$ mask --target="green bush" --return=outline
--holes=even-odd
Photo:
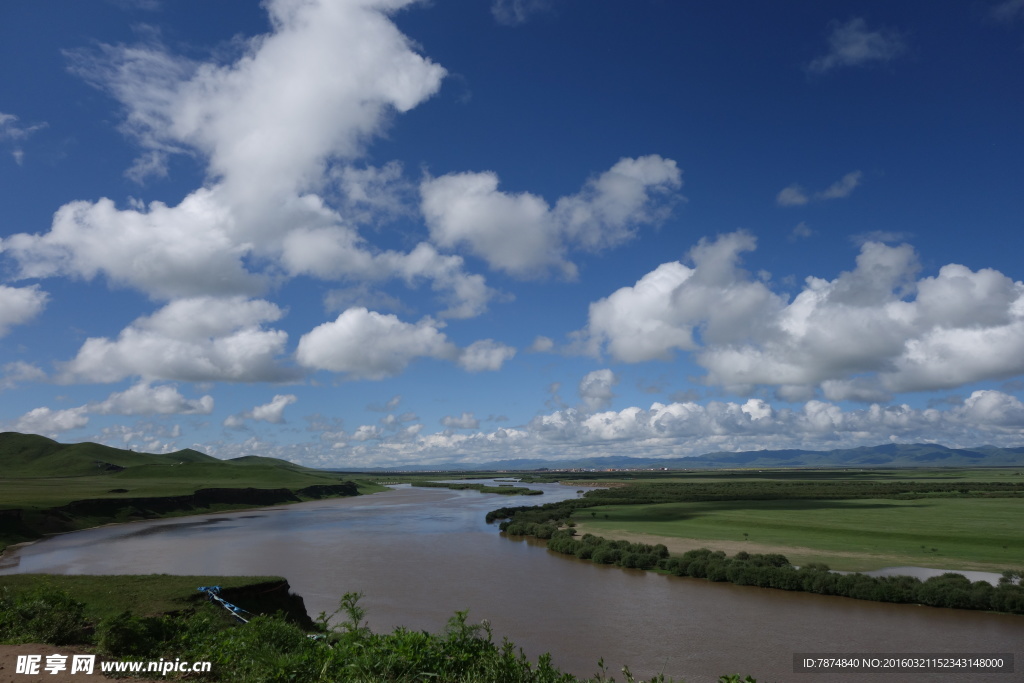
[[[73,599],[67,592],[46,584],[40,585],[15,595],[5,587],[0,592],[0,640],[12,643],[26,643],[39,642],[58,645],[82,642],[86,639],[86,625],[84,617],[85,604]]]
[[[357,592],[343,596],[338,612],[319,618],[321,633],[311,635],[286,620],[283,614],[253,617],[247,624],[238,624],[213,605],[203,604],[189,614],[158,617],[138,617],[127,611],[105,619],[95,628],[95,642],[104,652],[121,657],[135,657],[154,660],[160,657],[213,663],[210,673],[188,673],[189,681],[229,683],[304,683],[312,681],[418,683],[425,681],[464,683],[491,681],[498,683],[577,683],[581,680],[554,667],[548,654],[532,661],[509,640],[496,645],[489,623],[469,624],[466,612],[456,612],[442,633],[437,634],[400,628],[389,634],[374,634],[367,626]],[[46,585],[16,594],[0,588],[0,638],[9,642],[44,642],[62,644],[85,637],[84,606],[63,592]],[[656,561],[656,552],[642,552],[644,548],[580,543],[580,547],[613,554],[632,556],[634,562]],[[600,661],[600,671],[587,683],[613,683],[616,679],[608,675]],[[622,683],[641,683],[624,666]],[[668,679],[658,674],[650,683],[670,683]],[[754,680],[724,677],[720,680],[744,683]],[[341,615],[341,620],[332,625],[330,618]],[[561,537],[571,543],[579,543],[571,538]]]
[[[134,616],[128,610],[117,615],[104,619],[98,624],[95,635],[96,643],[103,652],[115,655],[141,655],[150,652],[155,643],[150,633],[150,629],[146,622],[139,618]]]

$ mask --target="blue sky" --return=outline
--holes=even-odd
[[[154,451],[191,447],[225,458],[252,453],[335,467],[607,455],[673,456],[766,448],[824,449],[891,442],[1020,445],[1024,439],[1024,239],[1024,2],[690,3],[656,0],[273,0],[262,2],[111,0],[104,2],[5,3],[0,12],[0,401],[0,428]]]

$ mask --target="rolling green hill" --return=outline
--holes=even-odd
[[[172,464],[202,462],[221,462],[215,458],[191,449],[186,449],[167,454],[148,454],[92,443],[62,444],[42,436],[12,432],[0,433],[0,478],[25,478],[94,475],[146,464]]]
[[[251,455],[224,461],[188,448],[168,454],[146,454],[92,443],[62,444],[41,436],[8,432],[0,434],[0,549],[10,543],[32,540],[48,533],[75,530],[104,523],[270,505],[385,490],[370,481],[352,481],[350,475],[308,468],[282,460]]]

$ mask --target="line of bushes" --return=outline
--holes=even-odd
[[[456,612],[441,634],[399,628],[389,634],[374,634],[366,625],[358,594],[346,594],[336,615],[319,615],[319,633],[312,636],[280,615],[255,617],[247,624],[230,623],[226,612],[208,604],[188,614],[141,617],[124,612],[91,624],[87,620],[85,606],[57,587],[43,585],[17,592],[0,587],[0,643],[94,644],[101,652],[123,660],[154,661],[158,659],[212,662],[210,673],[188,673],[189,680],[249,683],[376,681],[407,683],[423,681],[521,683],[576,683],[581,680],[556,668],[546,653],[533,662],[510,641],[495,644],[489,624],[467,624],[466,612]],[[585,681],[610,683],[615,680],[598,661],[599,673]],[[720,683],[756,683],[753,678],[723,675]],[[638,683],[626,667],[622,669],[624,682]],[[651,679],[651,683],[671,683],[660,674]],[[342,622],[331,626],[332,617],[343,614]]]
[[[639,482],[624,486],[588,491],[582,497],[536,506],[505,507],[489,512],[486,518],[488,523],[502,519],[511,519],[524,523],[541,523],[551,520],[561,524],[570,518],[574,510],[605,505],[625,505],[742,500],[807,500],[892,499],[903,500],[930,497],[1024,497],[1024,483],[988,482],[848,482],[743,480],[726,482]]]
[[[680,556],[671,556],[664,544],[651,545],[608,540],[588,533],[576,540],[574,529],[555,529],[552,524],[526,525],[506,524],[506,533],[520,532],[548,539],[548,549],[597,563],[637,569],[657,569],[676,576],[702,578],[712,581],[885,602],[918,604],[939,607],[993,611],[1024,615],[1024,586],[1021,582],[1024,572],[1006,571],[996,586],[984,581],[972,582],[960,573],[947,573],[922,581],[916,577],[904,576],[873,577],[858,573],[833,573],[827,565],[819,563],[796,567],[782,554],[752,554],[742,551],[729,558],[724,552],[706,549],[692,550]]]
[[[496,486],[488,486],[483,484],[469,483],[423,482],[416,482],[411,484],[413,487],[427,487],[446,488],[454,490],[464,490],[469,489],[476,490],[482,493],[491,493],[505,495],[541,495],[544,491],[522,487],[516,487],[508,485]]]
[[[0,510],[0,553],[10,544],[36,540],[48,534],[68,532],[100,524],[194,514],[242,508],[267,506],[333,497],[360,495],[358,484],[351,480],[334,484],[319,484],[297,489],[279,488],[272,489],[248,487],[242,488],[204,488],[187,495],[170,496],[93,498],[77,500],[52,508],[40,508],[33,506]]]
[[[627,486],[596,490],[588,493],[585,499],[602,501],[590,505],[609,504],[645,504],[688,501],[692,502],[734,500],[823,499],[837,500],[870,498],[911,499],[926,497],[1024,497],[1024,482],[924,482],[902,481],[788,481],[750,479],[750,480],[707,482],[637,482]]]

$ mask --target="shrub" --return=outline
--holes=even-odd
[[[41,642],[58,645],[81,642],[85,639],[86,625],[84,618],[84,604],[72,598],[67,592],[52,586],[44,584],[15,595],[5,588],[0,595],[0,640],[17,643]]]
[[[157,642],[158,630],[153,622],[160,620],[138,618],[134,616],[127,610],[119,614],[101,621],[96,628],[96,643],[102,651],[115,655],[144,655],[152,652]]]

